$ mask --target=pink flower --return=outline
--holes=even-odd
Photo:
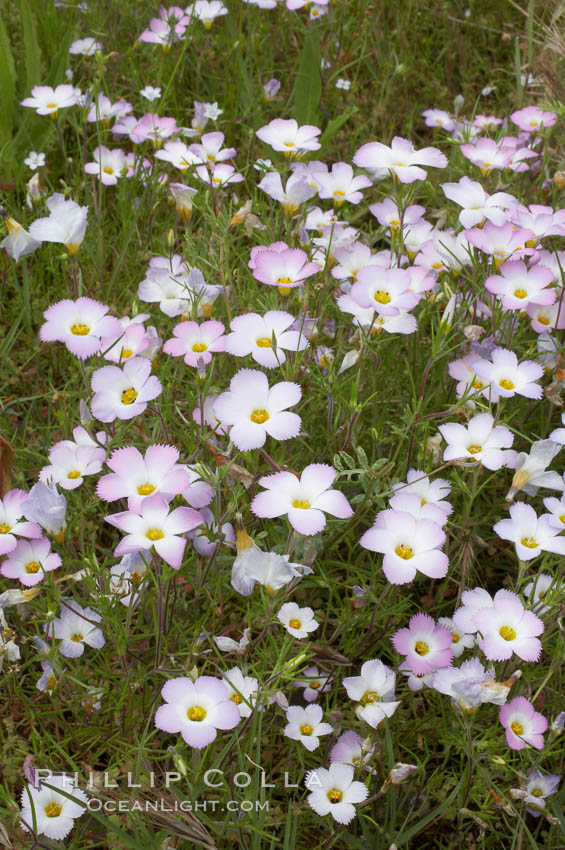
[[[299,478],[292,473],[284,471],[260,478],[258,483],[266,488],[265,492],[259,493],[252,502],[251,509],[256,516],[273,518],[286,514],[291,525],[298,532],[308,536],[320,532],[326,525],[325,512],[342,519],[350,518],[354,513],[344,494],[330,488],[337,474],[333,467],[323,464],[311,464],[305,468]]]
[[[64,343],[70,352],[81,359],[88,358],[100,350],[100,341],[102,337],[121,334],[121,326],[118,319],[107,315],[109,307],[95,300],[85,297],[81,297],[74,301],[65,299],[50,306],[43,314],[46,321],[40,328],[40,341],[58,341]]]
[[[367,266],[359,270],[356,281],[351,290],[351,297],[362,307],[371,307],[384,316],[398,316],[403,312],[412,309],[421,298],[418,294],[410,290],[412,279],[408,271],[401,269],[385,269],[378,266]]]
[[[500,297],[503,307],[512,310],[523,310],[530,304],[547,306],[554,303],[556,299],[556,290],[546,288],[553,280],[553,274],[548,268],[538,265],[529,270],[522,261],[507,261],[502,264],[499,270],[500,274],[489,276],[485,282],[486,289]]]
[[[517,750],[524,749],[528,744],[541,751],[544,746],[544,740],[543,733],[547,730],[548,720],[540,713],[535,711],[534,706],[525,697],[517,697],[501,707],[499,718],[501,723],[505,729],[507,742],[510,748]]]
[[[497,142],[489,138],[481,138],[473,143],[467,144],[462,144],[460,148],[462,154],[474,164],[480,168],[483,174],[487,174],[493,169],[501,170],[508,167],[509,163],[514,152],[514,148],[501,142]]]
[[[229,390],[218,397],[214,405],[214,412],[224,427],[231,426],[230,439],[242,452],[263,446],[268,435],[278,440],[288,440],[298,435],[302,421],[299,416],[285,409],[299,403],[302,393],[300,385],[290,382],[281,382],[269,388],[268,380],[264,373],[254,370],[242,369],[232,378]]]
[[[370,173],[376,170],[378,179],[391,173],[402,183],[411,183],[417,180],[425,180],[428,176],[422,165],[443,168],[448,164],[447,158],[436,147],[427,147],[417,151],[412,142],[401,137],[395,136],[390,147],[378,142],[374,142],[363,145],[354,155],[353,162],[358,166],[366,168]]]
[[[525,243],[533,237],[533,231],[515,227],[509,221],[499,227],[488,221],[483,228],[475,228],[465,231],[465,235],[468,241],[484,253],[493,257],[496,265],[500,265],[513,254],[524,254]]]
[[[416,224],[421,220],[425,212],[425,208],[420,205],[413,205],[406,207],[402,212],[398,207],[397,203],[391,198],[385,198],[383,202],[374,204],[369,206],[369,210],[377,219],[382,226],[393,229],[400,227],[401,223],[405,226]]]
[[[50,552],[50,543],[45,537],[30,541],[20,540],[1,565],[0,571],[3,576],[14,579],[18,579],[23,585],[31,587],[43,580],[45,573],[56,569],[61,566],[61,558],[58,554]]]
[[[158,708],[155,717],[155,727],[170,733],[181,733],[184,742],[193,748],[201,749],[214,741],[217,735],[217,730],[230,730],[237,726],[241,718],[238,707],[235,702],[229,698],[229,688],[223,680],[209,676],[200,676],[194,682],[187,677],[179,677],[167,681],[160,692],[166,703]]]
[[[452,659],[452,633],[449,629],[435,623],[434,619],[428,615],[421,613],[413,616],[409,622],[409,627],[398,630],[392,637],[392,643],[397,651],[406,656],[405,663],[414,674],[419,675],[430,673],[439,668],[450,666]]]
[[[422,112],[422,117],[424,117],[426,126],[431,127],[439,127],[450,133],[454,130],[456,126],[455,122],[449,114],[448,112],[438,109],[429,109]]]
[[[145,458],[135,446],[116,449],[106,463],[113,472],[100,478],[97,487],[97,496],[109,502],[128,497],[128,510],[138,512],[143,501],[156,492],[171,498],[187,489],[190,483],[190,476],[186,468],[178,464],[179,452],[175,447],[164,445],[151,445],[146,449]]]
[[[212,361],[212,353],[224,351],[225,340],[223,323],[211,320],[199,324],[193,321],[180,322],[173,330],[174,337],[166,341],[163,348],[164,352],[175,357],[184,356],[184,362],[189,366],[196,367],[201,358],[206,365]]]
[[[472,621],[482,636],[477,637],[477,644],[489,660],[500,661],[510,659],[514,653],[524,661],[537,661],[540,655],[542,646],[537,636],[544,632],[544,624],[533,612],[525,610],[520,600],[505,597],[495,597],[492,606],[481,607],[473,616]]]
[[[403,584],[413,581],[418,571],[432,578],[443,578],[447,573],[449,561],[447,555],[440,550],[446,539],[445,533],[439,525],[429,520],[415,518],[408,513],[391,510],[384,510],[377,515],[374,526],[363,535],[360,541],[361,547],[384,554],[383,569],[386,577],[391,584]]]
[[[528,106],[512,113],[510,117],[513,123],[521,129],[528,132],[533,133],[545,128],[552,126],[557,122],[557,114],[553,112],[543,110],[536,106]]]
[[[284,120],[279,118],[273,120],[267,125],[256,131],[257,138],[269,145],[276,151],[283,152],[288,156],[292,154],[301,154],[320,149],[321,145],[317,138],[321,132],[320,128],[310,125],[304,125],[299,127],[295,119]]]
[[[234,317],[231,322],[231,332],[225,337],[225,350],[230,354],[240,357],[250,354],[255,361],[266,368],[274,368],[283,364],[286,360],[285,350],[294,351],[304,350],[308,344],[308,338],[305,330],[299,331],[290,329],[294,322],[294,317],[288,313],[283,311],[272,310],[261,316],[256,313],[247,313]]]
[[[304,678],[293,682],[293,685],[304,689],[303,695],[306,702],[315,702],[320,694],[331,690],[331,685],[333,681],[333,676],[326,674],[320,674],[316,666],[310,666],[305,669],[303,674]],[[335,760],[344,761],[344,759],[332,759]]]
[[[130,136],[135,143],[140,143],[151,139],[156,147],[160,147],[164,139],[168,138],[174,133],[178,131],[178,127],[174,118],[168,117],[161,117],[157,114],[147,113],[140,120],[131,131]]]
[[[282,250],[273,250],[273,245],[255,254],[252,259],[254,263],[253,270],[253,275],[258,281],[271,286],[278,286],[282,294],[287,294],[287,290],[303,285],[304,281],[321,270],[319,264],[308,262],[307,253],[299,249],[286,248]]]
[[[127,534],[115,549],[115,555],[119,556],[135,552],[148,551],[152,548],[174,569],[180,568],[187,541],[182,535],[200,525],[202,521],[200,514],[192,508],[179,507],[169,513],[169,504],[165,496],[160,493],[155,493],[142,501],[138,514],[128,510],[123,512],[106,516],[105,520]]]
[[[301,204],[313,197],[316,191],[310,184],[303,173],[299,171],[295,171],[289,176],[284,189],[282,184],[281,175],[277,172],[268,172],[262,179],[257,187],[264,191],[272,198],[282,204],[284,210],[287,215],[290,215],[296,211]]]
[[[92,414],[102,422],[113,422],[116,418],[123,419],[130,419],[142,413],[146,408],[148,402],[159,396],[162,391],[162,387],[158,377],[150,375],[151,369],[151,362],[147,359],[140,356],[127,361],[123,367],[113,366],[105,366],[95,371],[92,376],[91,385],[95,394],[92,399],[91,406]]]
[[[24,516],[25,504],[28,498],[28,493],[19,489],[12,489],[5,494],[4,498],[0,500],[0,556],[14,551],[18,543],[17,537],[23,537],[35,539],[41,537],[42,533],[40,526],[36,522],[21,521],[22,516]]]

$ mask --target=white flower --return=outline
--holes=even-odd
[[[75,41],[70,45],[69,52],[74,55],[82,55],[89,56],[93,55],[98,51],[102,51],[102,43],[91,37],[86,37],[88,38],[79,39]]]
[[[66,200],[62,194],[55,192],[46,202],[51,215],[36,220],[30,226],[30,233],[33,238],[42,241],[63,243],[70,254],[76,254],[84,238],[87,222],[88,206],[80,206],[72,200]]]
[[[158,87],[147,86],[139,92],[141,96],[150,101],[157,100],[161,98],[161,89],[162,88]]]
[[[360,675],[355,677],[346,677],[342,682],[350,699],[357,701],[359,704],[356,711],[358,717],[368,723],[372,728],[376,728],[380,722],[394,713],[400,703],[394,700],[395,680],[395,673],[378,659],[372,659],[365,662],[361,668]]]
[[[85,793],[75,786],[73,778],[63,775],[58,776],[50,776],[45,785],[41,784],[39,791],[27,783],[22,793],[21,827],[28,832],[33,828],[34,820],[32,809],[35,814],[36,834],[42,834],[51,839],[58,840],[65,838],[73,828],[74,820],[78,818],[85,812],[88,799]],[[61,789],[67,797],[55,789]],[[46,785],[53,786],[53,790]]]
[[[220,651],[226,653],[234,652],[238,654],[243,655],[249,643],[251,630],[247,627],[243,632],[243,636],[239,642],[224,636],[214,636],[213,638],[214,642]]]
[[[307,637],[310,632],[314,631],[319,627],[319,623],[315,620],[313,611],[310,607],[300,608],[295,602],[289,602],[282,605],[277,615],[277,619],[284,625],[290,635],[299,639],[303,639]]]
[[[301,426],[301,418],[285,409],[299,402],[302,395],[300,385],[290,382],[280,382],[269,388],[268,380],[264,373],[254,370],[242,369],[231,380],[230,389],[219,396],[214,403],[214,413],[224,426],[231,426],[230,439],[242,452],[262,447],[268,434],[276,440],[287,440],[297,436]]]
[[[246,718],[250,716],[255,705],[258,691],[258,681],[255,677],[244,676],[242,672],[237,666],[225,672],[222,678],[228,688],[228,698],[237,704],[241,718]]]
[[[354,780],[354,767],[335,761],[329,769],[319,768],[308,773],[305,780],[306,787],[311,791],[307,799],[310,806],[316,813],[322,816],[330,813],[336,822],[347,825],[355,817],[355,808],[353,804],[363,802],[368,796],[368,788],[364,783]]]
[[[8,234],[0,243],[0,248],[4,248],[7,254],[17,263],[21,257],[32,253],[39,248],[41,242],[35,239],[13,218],[6,219],[6,225],[8,229]]]
[[[453,657],[456,658],[460,657],[466,648],[472,648],[475,643],[474,635],[463,632],[454,622],[451,618],[443,617],[438,617],[438,624],[447,628],[452,632],[452,640],[451,649]]]
[[[545,471],[561,448],[560,444],[549,439],[533,442],[529,454],[523,451],[517,455],[514,465],[515,473],[512,481],[512,485],[506,497],[507,502],[512,500],[518,491],[522,490],[529,495],[534,496],[540,487],[562,491],[565,486],[564,481],[556,471]]]
[[[517,556],[521,560],[526,561],[535,558],[544,551],[565,555],[565,538],[558,536],[562,529],[556,527],[552,516],[545,514],[538,518],[534,508],[522,502],[517,502],[510,507],[510,518],[501,520],[494,525],[494,532],[503,539],[511,541],[515,544]]]
[[[349,80],[342,78],[338,78],[336,82],[335,87],[338,89],[343,89],[341,90],[349,91],[351,87],[351,83]]]
[[[329,724],[322,721],[323,713],[322,708],[318,705],[309,705],[305,707],[291,705],[288,708],[286,714],[288,722],[284,731],[285,736],[301,742],[310,753],[319,747],[319,737],[323,735],[329,734],[333,731],[333,727]]]
[[[443,461],[464,460],[468,463],[480,463],[490,470],[497,470],[508,463],[508,454],[505,450],[510,448],[513,442],[513,436],[509,429],[503,426],[495,426],[493,416],[488,413],[482,413],[469,420],[467,427],[459,423],[449,423],[439,426],[439,430],[447,444],[443,457]]]
[[[261,584],[269,594],[274,594],[293,579],[312,573],[312,568],[289,562],[289,555],[282,555],[272,552],[264,552],[257,546],[242,528],[238,528],[236,534],[237,555],[232,566],[231,586],[239,593],[245,596],[250,595],[256,583]]]
[[[41,152],[39,153],[32,150],[24,160],[24,163],[33,171],[45,165],[45,154]]]

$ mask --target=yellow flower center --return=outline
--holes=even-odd
[[[511,380],[507,379],[503,379],[499,381],[499,385],[504,389],[506,390],[510,390],[514,389],[514,384]]]
[[[233,693],[230,698],[231,701],[238,705],[242,703],[242,699],[237,693]]]
[[[296,499],[292,501],[292,506],[293,508],[304,509],[308,509],[311,507],[311,503],[307,500],[303,499]]]
[[[327,797],[330,803],[336,804],[341,802],[343,798],[343,793],[336,788],[331,788],[327,793]]]
[[[30,561],[25,566],[25,571],[30,574],[36,574],[41,568],[40,562],[34,561]]]
[[[250,416],[251,421],[258,424],[261,424],[265,422],[270,418],[267,410],[263,409],[255,409]]]
[[[261,337],[256,340],[256,342],[257,346],[263,348],[271,348],[272,346],[272,340],[269,338],[265,337]]]
[[[292,278],[288,277],[281,277],[277,279],[277,284],[280,286],[288,286],[288,285],[293,283],[293,282]]]
[[[103,172],[107,174],[112,174],[114,173],[114,169],[111,167],[107,166],[103,168]]]
[[[207,350],[207,348],[206,344],[202,343],[195,343],[192,347],[192,351],[198,353],[203,352]]]
[[[398,219],[397,219],[390,220],[389,225],[389,226],[393,227],[397,227],[400,225],[400,221]]]
[[[452,643],[458,643],[460,639],[460,638],[457,634],[453,634],[452,639]]]
[[[334,194],[334,197],[341,198],[345,197],[345,192],[344,192],[340,190],[335,190],[333,194]]]
[[[52,800],[44,809],[45,813],[48,818],[54,818],[60,816],[62,810],[62,806],[58,803]]]
[[[527,297],[527,292],[524,288],[519,288],[514,291],[514,296],[520,299],[523,299]]]
[[[320,685],[320,682],[318,681],[314,681],[309,684],[309,687],[316,690],[319,689]]]
[[[428,654],[429,650],[429,647],[427,643],[423,641],[417,641],[414,648],[415,648],[416,653],[422,656]]]
[[[81,473],[77,470],[72,470],[72,471],[68,473],[68,478],[74,480],[78,478],[79,478]]]
[[[482,446],[477,444],[473,444],[469,446],[468,445],[467,450],[468,452],[474,455],[482,451]]]
[[[543,325],[549,325],[550,323],[550,319],[545,316],[538,316],[537,321]]]
[[[83,635],[79,633],[75,633],[71,636],[71,640],[74,642],[81,642],[83,639]]]
[[[485,384],[481,381],[477,379],[472,383],[472,388],[478,390],[484,388]]]
[[[134,403],[138,396],[138,392],[133,388],[128,388],[122,392],[121,396],[121,400],[122,404],[127,405]]]
[[[313,732],[313,727],[307,724],[303,724],[305,725],[300,726],[300,730],[301,734],[307,736],[311,736]]]
[[[506,641],[513,641],[516,637],[516,633],[513,628],[503,624],[499,631],[500,636]]]
[[[513,721],[511,725],[511,728],[514,733],[519,736],[523,734],[524,732],[524,726],[517,721]]]
[[[537,547],[538,543],[535,538],[531,537],[525,537],[520,540],[522,545],[528,548],[532,549]]]
[[[359,756],[354,756],[352,759],[352,764],[356,766],[360,765],[361,761],[361,757]]]
[[[156,541],[164,537],[163,531],[157,528],[151,528],[146,531],[145,537],[152,541]]]
[[[396,547],[395,552],[400,558],[404,560],[408,560],[412,558],[414,554],[412,548],[403,544]]]
[[[1,523],[0,526],[0,534],[6,534],[10,532],[12,527],[5,523]]]
[[[47,681],[46,686],[47,690],[53,690],[55,689],[57,685],[57,681],[55,677],[54,676],[50,676]]]
[[[538,788],[534,788],[528,793],[533,796],[538,798],[543,796],[543,792],[542,789]]]
[[[137,487],[138,495],[144,496],[151,495],[155,491],[156,487],[148,482]]]
[[[294,142],[285,142],[284,145],[289,148],[293,148],[294,146]]]
[[[202,706],[197,705],[190,707],[187,711],[187,715],[189,720],[196,722],[200,722],[204,720],[206,716],[207,712]]]
[[[90,332],[90,328],[88,325],[81,323],[75,323],[70,329],[72,334],[82,336],[88,335]]]
[[[565,515],[561,515],[559,518],[562,523],[565,524]]]
[[[294,618],[289,620],[289,627],[293,629],[300,629],[302,624],[300,620]]]
[[[367,705],[376,703],[376,702],[380,701],[380,696],[378,692],[372,691],[366,691],[361,698],[360,701],[363,705]]]
[[[389,294],[385,291],[376,291],[374,294],[374,300],[381,304],[385,304],[389,303],[391,299]]]
[[[128,359],[133,354],[133,350],[129,349],[122,349],[121,354],[121,358],[124,359]]]

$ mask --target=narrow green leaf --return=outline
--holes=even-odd
[[[322,87],[321,75],[320,71],[321,61],[319,33],[313,30],[307,34],[301,54],[294,92],[294,117],[299,125],[306,124],[316,124],[318,120],[318,108],[321,96]]]
[[[355,105],[346,110],[340,115],[328,122],[328,123],[321,137],[321,142],[323,148],[337,133],[341,128],[353,115],[357,113],[358,109]]]
[[[4,142],[9,140],[11,137],[13,122],[15,91],[15,67],[7,32],[1,18],[0,19],[0,111],[1,115],[0,124],[0,140]]]
[[[18,0],[22,22],[25,53],[26,89],[26,96],[31,91],[32,87],[41,82],[41,52],[38,40],[37,33],[36,21],[30,5],[29,0]]]

